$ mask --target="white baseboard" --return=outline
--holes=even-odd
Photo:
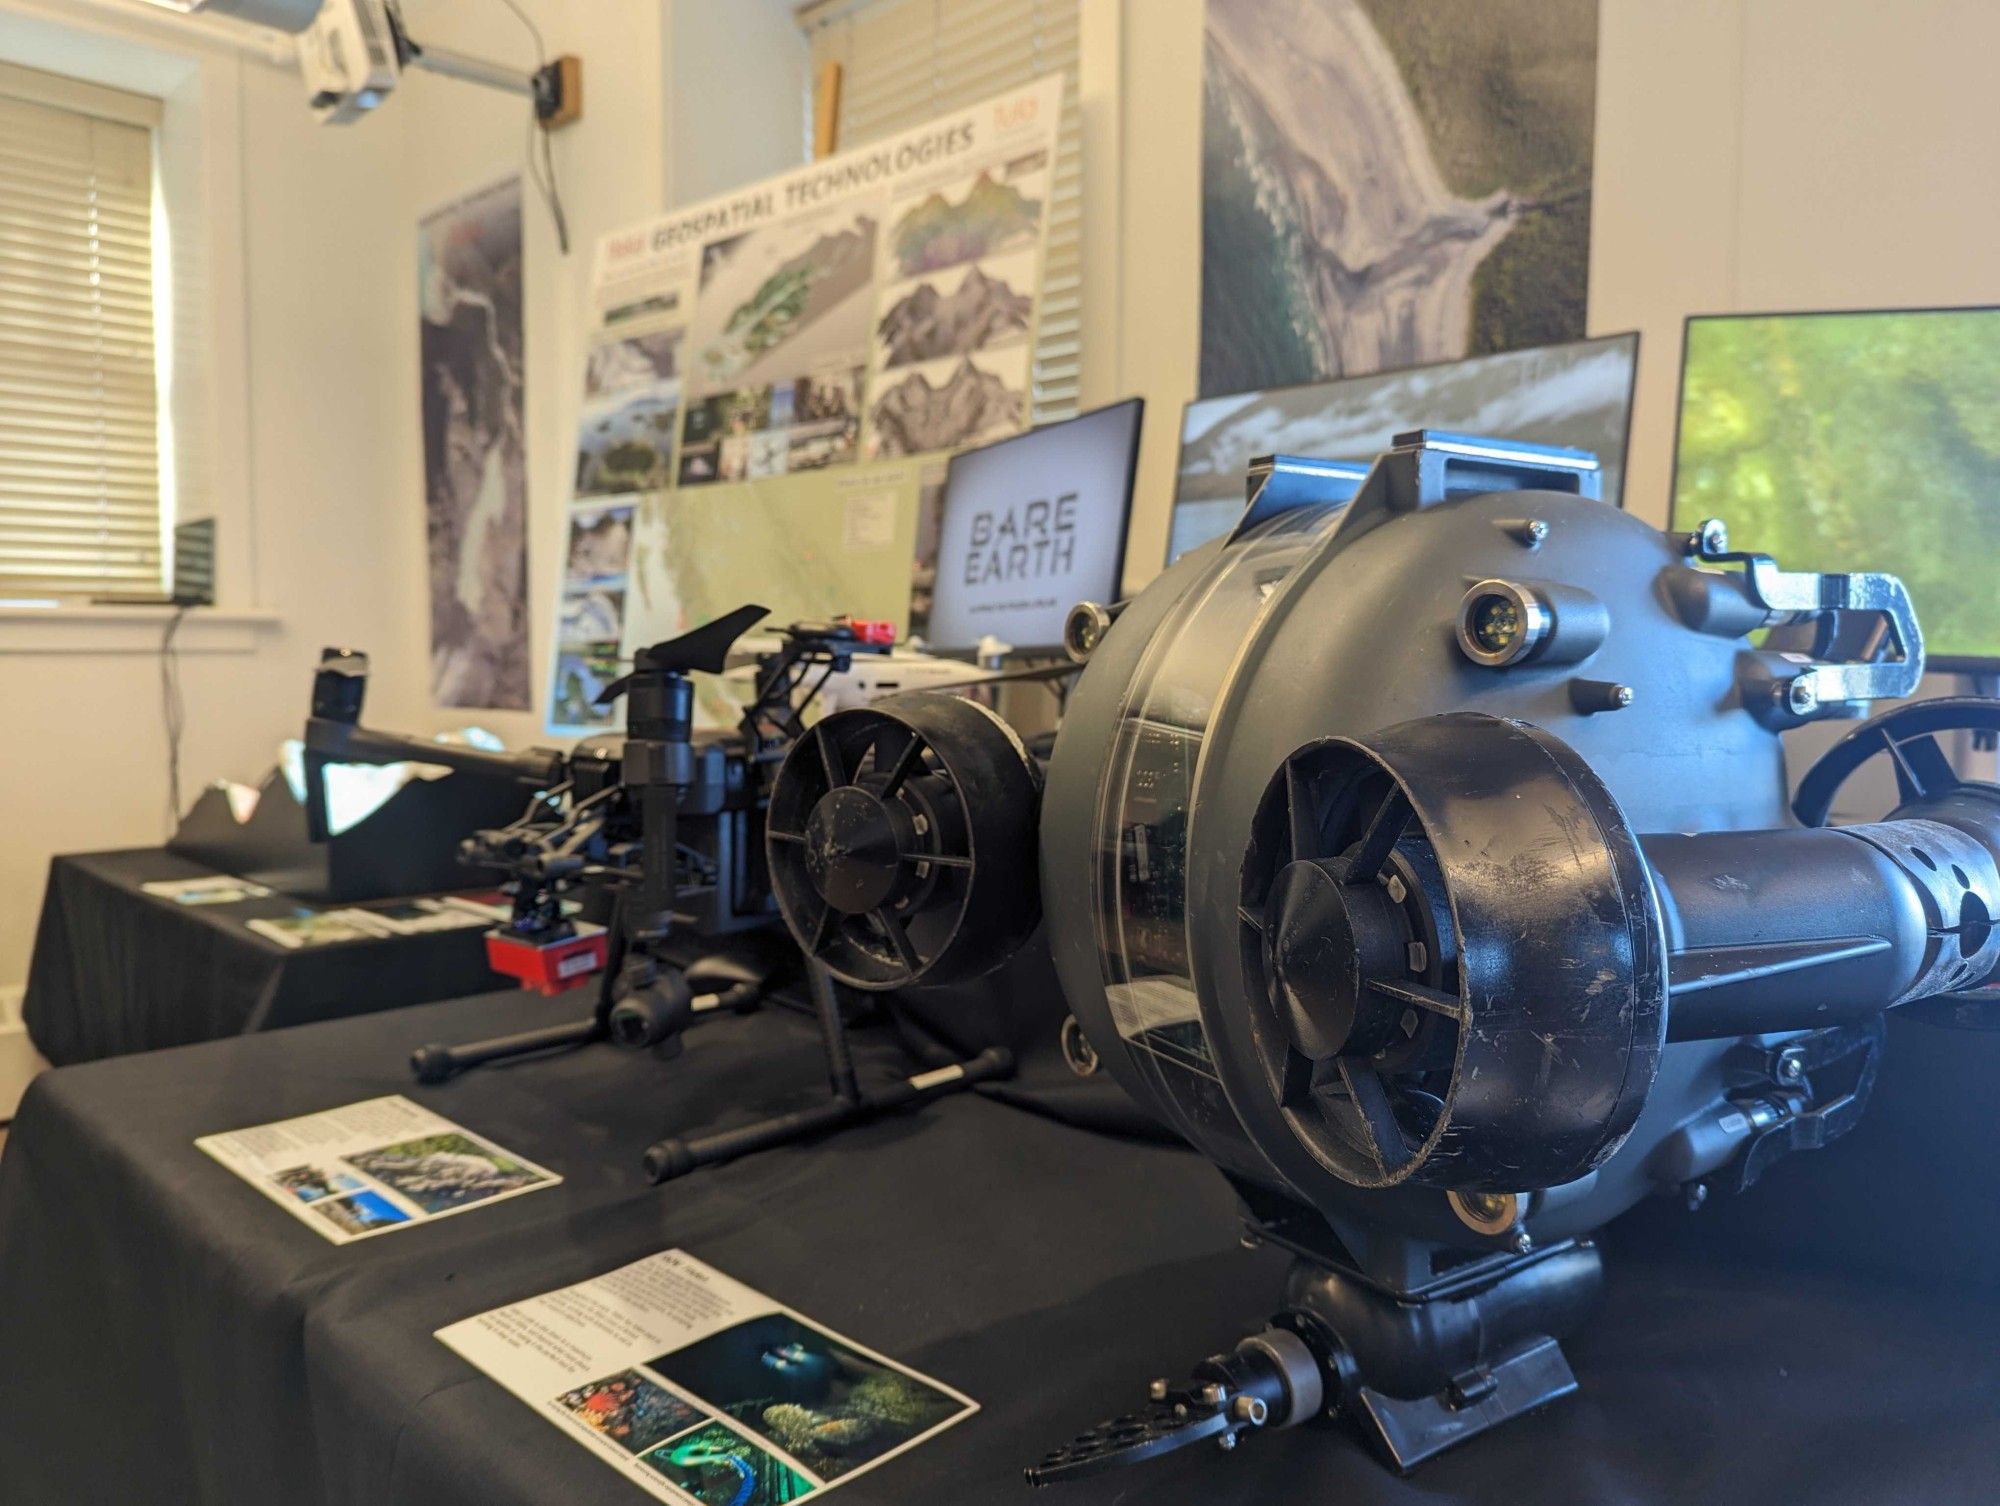
[[[11,1119],[30,1079],[46,1066],[34,1049],[21,1018],[21,1003],[24,985],[0,985],[0,1123]]]

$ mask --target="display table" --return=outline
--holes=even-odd
[[[1044,1448],[1139,1399],[1145,1380],[1225,1346],[1268,1314],[1282,1261],[1236,1248],[1232,1198],[1208,1165],[1185,1151],[1094,1134],[979,1097],[963,1096],[820,1143],[789,1147],[655,1189],[640,1179],[638,1152],[662,1131],[736,1121],[820,1091],[811,1024],[779,1011],[703,1024],[675,1064],[598,1046],[418,1090],[400,1066],[412,1044],[544,1023],[557,1006],[510,994],[58,1070],[33,1084],[0,1165],[0,1493],[10,1504],[133,1501],[441,1506],[645,1501],[638,1489],[431,1338],[437,1327],[679,1246],[816,1320],[973,1395],[981,1413],[841,1489],[841,1502],[1029,1503],[1019,1470]],[[2000,1497],[2000,1310],[1991,1284],[1957,1287],[1988,1259],[1996,1176],[1984,1133],[1936,1158],[1938,1184],[1866,1175],[1906,1137],[1934,1152],[1941,1115],[1979,1116],[1945,1096],[2000,1061],[2000,1041],[1897,1030],[1884,1111],[1846,1146],[1779,1168],[1770,1197],[1692,1216],[1662,1201],[1612,1229],[1607,1305],[1569,1347],[1582,1393],[1437,1460],[1408,1481],[1392,1477],[1337,1430],[1308,1428],[1096,1478],[1041,1497],[1054,1506],[1100,1503],[1639,1502],[1986,1503]],[[562,1186],[343,1248],[328,1244],[191,1146],[196,1135],[295,1115],[399,1091],[563,1175]],[[1929,1239],[1970,1242],[1922,1279]],[[863,1041],[863,1072],[888,1068],[886,1045]]]
[[[204,877],[213,871],[157,848],[55,857],[51,865],[23,1003],[23,1017],[37,1049],[56,1066],[488,991],[498,982],[485,960],[481,928],[289,949],[246,929],[246,920],[291,915],[303,902],[281,894],[224,905],[188,906],[142,892],[148,882]]]

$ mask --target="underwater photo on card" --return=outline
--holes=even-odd
[[[640,1462],[705,1506],[776,1506],[802,1498],[817,1488],[813,1481],[725,1426],[714,1424],[681,1437],[640,1456]]]
[[[649,1362],[648,1367],[766,1439],[808,1469],[829,1481],[882,1457],[972,1410],[969,1403],[913,1374],[878,1359],[827,1332],[782,1311],[751,1319]]]
[[[629,1369],[565,1392],[554,1399],[557,1406],[595,1432],[637,1455],[709,1418],[705,1412],[636,1370]]]

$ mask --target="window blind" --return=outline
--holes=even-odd
[[[159,102],[0,63],[0,590],[66,594],[160,589],[162,565],[153,282],[153,161]]]
[[[1077,81],[1079,0],[817,0],[797,12],[810,40],[814,77],[827,61],[842,65],[837,144],[845,151],[1043,76],[1061,73],[1065,88],[1054,175],[1042,300],[1033,361],[1033,419],[1037,424],[1075,415],[1078,406],[1081,358],[1081,131]]]

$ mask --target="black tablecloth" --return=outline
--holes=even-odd
[[[1217,1175],[1189,1152],[1094,1134],[979,1097],[959,1097],[825,1142],[778,1150],[655,1190],[637,1175],[639,1149],[663,1130],[738,1119],[815,1091],[820,1070],[807,1021],[775,1012],[703,1025],[677,1064],[599,1047],[415,1090],[399,1066],[413,1042],[537,1024],[550,1006],[516,996],[448,1004],[54,1071],[32,1086],[0,1165],[0,1493],[11,1503],[631,1503],[642,1493],[431,1338],[438,1326],[679,1246],[814,1318],[965,1390],[984,1404],[978,1416],[844,1487],[845,1502],[1027,1503],[1022,1463],[1262,1321],[1282,1271],[1277,1256],[1235,1249],[1232,1203]],[[1052,1506],[1134,1503],[1699,1502],[1950,1503],[2000,1500],[2000,1312],[1986,1267],[1997,1178],[1988,1142],[1956,1139],[1983,1117],[1968,1089],[2000,1062],[2000,1040],[1896,1029],[1883,1104],[1850,1143],[1787,1164],[1740,1206],[1696,1214],[1652,1204],[1610,1230],[1608,1303],[1569,1348],[1583,1392],[1395,1479],[1335,1429],[1308,1428],[1085,1481],[1043,1498]],[[193,1137],[394,1092],[410,1096],[562,1173],[563,1186],[357,1245],[332,1247],[192,1147]],[[1941,1241],[1973,1252],[1934,1270],[1926,1252]],[[1868,1180],[1880,1165],[1923,1174]]]
[[[53,1064],[63,1065],[489,991],[498,980],[486,963],[481,928],[289,949],[247,930],[245,921],[293,914],[302,902],[281,894],[224,905],[189,906],[142,892],[145,882],[208,877],[213,871],[158,848],[55,857],[52,861],[23,1002],[23,1017],[37,1049]]]

